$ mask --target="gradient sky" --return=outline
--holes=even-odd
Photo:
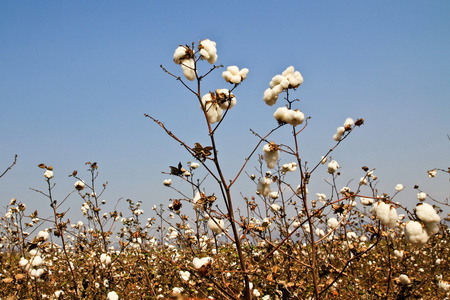
[[[293,96],[301,100],[297,107],[312,119],[300,139],[303,158],[313,164],[335,144],[331,137],[347,117],[364,118],[367,123],[352,134],[332,155],[341,165],[340,187],[355,179],[349,186],[356,186],[364,165],[374,169],[380,180],[379,192],[393,194],[395,184],[402,183],[406,188],[395,199],[412,208],[417,201],[414,184],[442,201],[450,195],[448,174],[440,173],[436,179],[428,178],[426,170],[449,167],[450,134],[450,1],[285,1],[281,3],[273,1],[125,1],[0,1],[0,169],[6,168],[18,153],[18,164],[0,180],[0,203],[4,208],[13,196],[45,216],[50,214],[49,201],[29,188],[46,189],[43,171],[36,166],[41,162],[54,167],[55,196],[59,201],[73,189],[73,179],[68,177],[74,169],[87,180],[85,161],[97,161],[100,168],[99,183],[110,182],[104,196],[111,209],[119,198],[142,201],[146,217],[151,216],[150,207],[178,195],[162,185],[170,166],[192,159],[182,149],[143,114],[148,113],[165,123],[168,128],[191,145],[198,141],[206,146],[208,139],[197,101],[177,82],[160,70],[160,63],[178,75],[182,71],[171,61],[176,46],[208,38],[216,42],[219,56],[217,63],[250,68],[248,78],[235,92],[238,103],[227,116],[218,133],[220,157],[226,162],[225,173],[228,178],[235,173],[258,140],[249,132],[250,128],[263,135],[277,124],[272,116],[276,108],[265,105],[262,96],[272,77],[291,65],[301,72],[305,81]],[[331,193],[322,179],[330,177],[323,166],[311,181],[310,193]],[[217,71],[204,81],[203,92],[229,87]],[[81,199],[73,194],[65,204],[73,221],[80,216]],[[236,200],[240,201],[239,191],[250,197],[255,189],[251,181],[243,177],[235,192]],[[273,137],[276,143],[290,143],[288,127]],[[175,178],[174,185],[185,191],[190,190]],[[257,164],[254,158],[247,171],[251,173]],[[127,207],[123,200],[119,208]]]

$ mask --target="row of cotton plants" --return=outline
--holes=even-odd
[[[449,206],[445,200],[440,202],[418,189],[417,204],[412,210],[404,205],[409,200],[402,198],[403,184],[396,184],[391,192],[377,191],[379,179],[372,168],[362,167],[362,178],[354,182],[346,178],[338,159],[339,151],[354,130],[361,130],[364,120],[343,116],[343,123],[329,139],[331,147],[314,162],[305,163],[297,136],[309,128],[307,114],[292,97],[304,83],[303,75],[291,65],[272,78],[266,91],[261,93],[261,104],[278,107],[269,112],[275,128],[266,134],[252,130],[257,141],[248,155],[244,153],[244,163],[230,179],[224,176],[218,153],[226,150],[216,139],[218,126],[234,126],[227,122],[227,116],[240,107],[238,90],[250,74],[248,69],[230,65],[220,74],[226,86],[205,88],[202,79],[206,76],[214,76],[220,67],[216,65],[218,54],[216,42],[206,39],[195,44],[178,46],[173,55],[173,62],[181,67],[182,76],[177,75],[180,70],[162,69],[185,86],[194,99],[193,107],[205,121],[204,131],[197,130],[209,139],[207,145],[189,144],[153,116],[148,116],[191,155],[191,160],[163,170],[167,177],[160,186],[173,194],[167,202],[156,204],[147,212],[141,202],[127,199],[128,211],[117,211],[114,201],[103,198],[108,183],[99,183],[99,163],[87,162],[87,174],[67,173],[73,180],[73,188],[64,199],[55,199],[53,193],[60,174],[51,166],[40,164],[43,188],[33,188],[52,209],[52,216],[27,211],[26,201],[10,200],[1,219],[0,244],[0,298],[85,299],[284,299],[373,298],[404,299],[409,298],[442,299],[449,293],[449,228],[439,214],[443,212],[437,204]],[[312,192],[309,185],[312,178],[325,179],[329,186],[326,190]],[[275,141],[270,135],[277,130],[292,131],[292,141]],[[68,208],[79,209],[84,219],[71,222],[65,214]],[[237,180],[246,182],[251,188],[245,191],[235,191],[234,184]],[[434,169],[427,172],[431,179],[448,170]],[[205,64],[209,69],[202,74],[200,64]]]

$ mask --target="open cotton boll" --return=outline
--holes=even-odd
[[[279,123],[286,123],[287,116],[289,113],[289,109],[286,107],[279,107],[275,112],[273,116],[278,122]]]
[[[411,280],[409,279],[407,275],[403,274],[401,274],[398,278],[400,284],[403,285],[407,285],[411,284]]]
[[[417,195],[418,200],[421,201],[425,201],[427,196],[428,195],[424,192],[419,192]]]
[[[429,222],[431,223],[424,223],[424,229],[428,235],[429,236],[431,236],[437,234],[439,231],[439,225],[438,227],[437,223]]]
[[[203,59],[207,60],[210,64],[214,64],[217,60],[218,56],[217,55],[216,43],[208,39],[205,39],[199,43],[199,49],[200,57]]]
[[[265,90],[263,98],[264,101],[267,105],[272,106],[275,104],[278,98],[278,94],[274,92],[271,88],[269,88]]]
[[[441,219],[439,215],[437,214],[435,210],[430,204],[424,203],[418,203],[415,209],[415,213],[418,219],[425,223],[439,223]]]
[[[327,226],[331,229],[332,229],[338,226],[339,222],[336,218],[329,218],[327,221]]]
[[[233,76],[233,74],[232,73],[228,71],[224,71],[223,73],[222,71],[222,76],[226,82],[230,82],[230,81]]]
[[[233,75],[239,75],[239,68],[236,66],[229,66],[228,68],[227,66],[227,71],[228,71]]]
[[[350,127],[354,124],[354,120],[351,118],[347,118],[344,123],[343,127],[346,128],[352,128]]]
[[[190,51],[189,47],[185,46],[179,46],[175,51],[173,57],[173,59],[176,64],[180,64],[182,60],[188,58],[190,55]]]
[[[373,204],[373,200],[372,198],[368,198],[360,197],[361,204],[366,205],[366,206],[371,205]]]
[[[405,235],[406,241],[416,246],[423,246],[427,242],[429,237],[426,232],[423,228],[421,223],[416,221],[408,221],[405,226]]]
[[[278,94],[282,93],[284,88],[282,88],[284,87],[280,84],[277,85],[272,88],[272,91],[278,95]]]
[[[292,118],[290,122],[288,122],[290,125],[295,126],[299,125],[303,123],[305,117],[303,113],[299,110],[298,109],[292,112]]]
[[[389,204],[387,204],[382,201],[378,201],[380,202],[375,203],[371,209],[370,212],[384,225],[392,228],[397,226],[397,222],[398,218],[397,212],[395,208]]]
[[[277,161],[278,161],[279,157],[280,154],[278,144],[277,146],[274,142],[270,142],[270,143],[265,145],[263,148],[264,154],[264,158],[268,168],[270,169],[274,169]]]
[[[283,76],[281,75],[277,75],[275,76],[274,76],[269,84],[271,88],[273,88],[277,85],[278,85],[285,79],[287,79]]]
[[[224,110],[229,109],[231,109],[236,103],[236,98],[233,93],[232,93],[227,89],[218,89],[217,91],[216,89],[215,97],[218,104],[220,108]]]
[[[283,71],[282,76],[288,76],[286,75],[291,74],[293,75],[295,70],[293,66],[289,66],[289,67],[284,70],[286,71]]]
[[[208,226],[210,230],[212,230],[214,233],[219,234],[223,232],[224,227],[224,223],[223,219],[211,218],[210,218],[208,222]]]
[[[193,264],[194,268],[199,269],[206,264],[211,262],[214,260],[210,257],[205,257],[201,258],[194,258],[193,260]]]
[[[242,78],[242,80],[246,79],[246,78],[248,74],[249,70],[248,68],[244,68],[240,70],[238,76],[239,74]]]
[[[182,68],[184,76],[189,80],[192,81],[196,78],[195,67],[195,63],[194,59],[183,59],[180,64]]]
[[[328,173],[332,174],[336,172],[339,167],[339,164],[334,160],[332,161],[328,164],[328,170],[327,168]]]
[[[271,191],[270,189],[270,185],[272,182],[269,178],[265,177],[259,179],[257,187],[257,192],[261,195],[265,197],[269,195]]]
[[[404,186],[402,184],[398,184],[395,186],[395,190],[398,192],[402,191],[404,188]]]

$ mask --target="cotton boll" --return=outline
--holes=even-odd
[[[415,213],[418,219],[425,223],[439,223],[441,219],[439,215],[437,214],[435,210],[430,204],[424,203],[420,203],[416,206],[415,211]]]
[[[228,71],[233,75],[238,75],[239,73],[239,68],[236,66],[229,66],[228,68],[227,66],[227,71]]]
[[[283,70],[282,76],[287,76],[288,74],[292,74],[293,76],[294,72],[294,68],[293,66],[289,66],[284,72]]]
[[[269,178],[265,177],[259,179],[257,187],[257,192],[261,195],[265,197],[268,196],[271,191],[270,189],[270,185],[272,181]]]
[[[189,51],[190,49],[186,46],[179,46],[175,51],[174,56],[173,54],[173,59],[176,64],[180,64],[182,60],[189,56]]]
[[[403,190],[404,188],[405,187],[401,184],[397,184],[395,188],[396,191],[399,192]]]
[[[347,118],[344,123],[343,127],[346,129],[349,128],[347,129],[351,129],[351,127],[354,123],[354,120],[351,118]]]
[[[196,77],[195,67],[195,63],[194,59],[190,58],[192,59],[186,59],[182,60],[180,65],[181,65],[183,72],[184,75],[188,80],[193,81]]]
[[[263,98],[264,101],[267,105],[272,106],[275,104],[278,98],[278,94],[274,92],[271,88],[269,88],[265,90]]]
[[[222,71],[222,76],[225,80],[226,82],[230,82],[230,81],[233,76],[233,74],[229,71],[224,71],[223,73]]]
[[[294,86],[293,88],[296,88],[303,83],[304,80],[303,77],[299,71],[295,71],[294,73],[294,77],[296,78],[298,82],[298,86]]]
[[[264,158],[269,169],[274,169],[275,166],[277,161],[278,161],[279,157],[280,154],[278,144],[277,146],[274,142],[270,142],[270,143],[265,145],[263,148],[264,154]]]
[[[399,283],[402,285],[407,285],[411,284],[411,282],[407,275],[403,274],[402,274],[397,278],[399,279]]]
[[[430,236],[437,234],[439,231],[439,226],[435,223],[424,223],[424,229],[429,237]]]
[[[216,89],[215,97],[217,101],[220,108],[224,110],[229,109],[231,109],[236,103],[236,98],[233,93],[232,93],[227,89],[218,89],[217,91]]]
[[[417,195],[417,198],[421,201],[425,201],[427,196],[427,194],[423,192],[419,192]]]
[[[223,232],[224,227],[224,223],[223,219],[211,218],[210,218],[208,222],[208,226],[210,230],[212,230],[214,233],[219,234]]]
[[[274,93],[278,94],[282,93],[284,89],[282,85],[280,84],[277,85],[272,88],[272,89]]]
[[[360,197],[361,204],[368,206],[368,205],[372,205],[373,203],[373,199],[369,198]]]
[[[285,79],[287,79],[283,76],[281,75],[277,75],[273,77],[269,85],[270,85],[271,88],[273,88],[277,85],[278,85]]]
[[[279,83],[279,87],[280,85],[283,89],[287,89],[289,87],[290,83],[288,79],[286,78],[285,78]]]
[[[193,260],[193,264],[194,268],[199,269],[204,265],[213,261],[211,257],[204,257],[202,258],[194,258]]]
[[[325,234],[324,230],[320,228],[316,228],[315,230],[315,234],[319,237],[321,237],[325,236]]]
[[[404,251],[402,250],[394,250],[394,253],[393,253],[395,257],[399,258],[403,258]]]
[[[338,226],[339,222],[336,218],[329,218],[327,221],[327,226],[331,229],[333,229]]]
[[[274,203],[270,206],[270,207],[273,212],[277,212],[280,211],[281,208],[278,204]]]
[[[327,168],[328,173],[332,174],[336,172],[339,167],[339,164],[335,161],[334,160],[332,161],[328,164],[328,170]]]
[[[375,203],[370,211],[375,217],[379,219],[382,224],[388,227],[392,228],[397,226],[397,220],[398,218],[396,209],[392,206],[382,201],[378,201],[380,202]]]
[[[297,109],[298,110],[293,111],[293,116],[290,122],[289,123],[290,125],[295,126],[299,125],[303,123],[304,119],[305,118],[303,113]]]
[[[230,79],[230,83],[239,84],[241,81],[241,76],[239,75],[235,75]]]
[[[203,59],[207,60],[210,64],[214,64],[217,60],[218,56],[217,55],[216,43],[207,39],[205,39],[199,43],[199,49],[200,57]]]
[[[423,228],[421,223],[416,221],[408,221],[405,226],[405,235],[406,241],[416,246],[423,246],[427,242],[429,237],[428,236],[426,232]]]
[[[242,78],[242,80],[245,80],[249,71],[249,69],[248,68],[244,68],[240,70],[239,73],[239,74]]]
[[[270,198],[275,199],[279,198],[279,193],[276,191],[272,191],[274,192],[270,192],[269,195]]]

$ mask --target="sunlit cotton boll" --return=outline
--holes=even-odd
[[[271,106],[273,106],[276,102],[278,98],[278,93],[276,93],[273,89],[269,88],[265,90],[263,97],[264,102],[268,105]]]
[[[421,223],[416,221],[408,221],[405,226],[405,235],[406,241],[416,246],[423,246],[427,242],[429,237],[428,236],[426,232],[423,228]]]
[[[180,64],[182,60],[190,56],[190,51],[189,47],[185,46],[179,46],[175,51],[173,57],[173,59],[176,64]]]
[[[85,187],[85,183],[82,181],[76,181],[74,185],[75,189],[79,191],[83,190]]]
[[[335,218],[331,217],[333,218],[329,218],[327,221],[327,226],[331,229],[333,229],[337,227],[339,223],[339,221]]]
[[[426,203],[420,203],[416,206],[415,210],[415,213],[418,219],[425,223],[439,223],[441,219],[440,217],[436,212],[434,208],[430,204]]]
[[[188,80],[192,81],[196,78],[195,63],[194,59],[190,58],[192,59],[186,59],[182,60],[180,64],[184,75]]]
[[[270,143],[265,145],[263,148],[264,154],[264,158],[269,169],[274,169],[277,161],[279,158],[280,153],[279,151],[279,147],[274,142],[270,142]]]
[[[339,167],[339,164],[334,160],[332,161],[328,164],[328,170],[327,168],[328,173],[332,174],[336,172]]]
[[[234,84],[238,84],[245,80],[249,71],[246,67],[241,70],[236,66],[229,66],[226,71],[222,72],[222,76],[225,80],[226,81]]]
[[[404,188],[405,187],[401,184],[397,184],[395,188],[396,191],[399,192],[403,190]]]
[[[216,100],[216,94],[214,93],[206,93],[202,98],[202,105],[206,111],[208,119],[211,124],[218,122],[222,119],[222,115],[223,111],[219,106],[215,100]]]
[[[46,241],[44,240],[47,240],[49,237],[49,233],[46,231],[39,231],[38,236],[37,235],[38,239]]]
[[[112,291],[107,294],[107,299],[110,300],[118,300],[119,298],[118,294],[114,291]]]
[[[287,123],[293,126],[295,126],[299,125],[303,123],[305,117],[303,113],[299,110],[293,110],[289,109],[286,107],[280,107],[275,111],[274,116],[275,120],[276,119],[278,123],[283,124]]]
[[[270,207],[273,212],[277,212],[280,211],[281,208],[280,205],[279,205],[275,203],[273,203]]]
[[[371,209],[370,212],[386,226],[392,228],[397,226],[398,215],[396,210],[393,206],[382,201],[378,201],[380,202],[375,203]]]
[[[111,263],[111,257],[108,255],[104,253],[103,252],[100,256],[100,260],[102,264],[106,265],[110,265]]]
[[[44,173],[44,177],[48,179],[50,179],[54,177],[53,171],[49,170],[46,170]]]
[[[425,201],[427,196],[428,195],[424,192],[419,192],[417,195],[418,200],[421,201]]]
[[[407,275],[403,274],[402,274],[397,278],[399,279],[399,283],[402,285],[409,285],[411,282]]]
[[[212,230],[214,233],[219,234],[223,232],[224,227],[224,223],[223,219],[211,218],[210,218],[208,222],[208,226],[210,230]]]
[[[191,168],[193,169],[197,169],[199,166],[200,165],[196,162],[192,162],[190,165]]]
[[[193,260],[193,264],[194,268],[199,269],[204,265],[208,263],[213,261],[214,260],[210,257],[204,257],[202,258],[194,258]]]
[[[166,186],[170,186],[172,184],[172,180],[170,179],[165,179],[163,182],[164,185]]]
[[[343,127],[338,127],[337,130],[336,134],[333,137],[334,140],[336,141],[340,141],[342,138],[345,132],[345,128]]]
[[[215,42],[208,39],[205,39],[199,43],[199,51],[201,58],[207,60],[210,64],[214,64],[217,60],[218,57],[217,52],[216,44]]]
[[[374,201],[373,200],[372,198],[368,198],[360,197],[361,204],[368,206],[368,205],[372,205]]]
[[[215,94],[219,107],[224,110],[231,109],[236,103],[236,98],[233,93],[232,93],[227,89],[218,89]]]
[[[180,271],[179,274],[180,272],[180,276],[184,281],[188,281],[190,278],[190,272],[188,271]]]

